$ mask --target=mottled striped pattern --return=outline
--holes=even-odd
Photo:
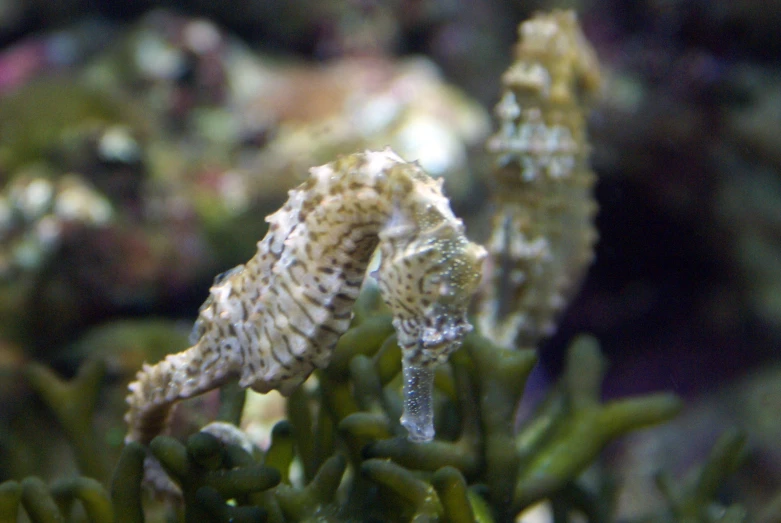
[[[465,239],[462,222],[454,217],[439,183],[428,176],[415,163],[407,163],[389,150],[347,156],[333,163],[311,169],[309,180],[289,193],[289,199],[282,209],[268,217],[269,232],[258,244],[258,253],[248,262],[217,279],[193,329],[197,341],[187,351],[172,355],[154,366],[145,366],[130,386],[127,441],[148,442],[164,429],[170,409],[175,402],[207,391],[237,377],[241,385],[263,393],[275,388],[287,396],[316,368],[327,366],[334,345],[350,324],[352,308],[373,252],[380,244],[382,260],[376,274],[383,297],[392,311],[406,366],[429,367],[443,360],[457,347],[471,327],[464,316],[479,279],[484,250]],[[415,388],[410,394],[427,393]]]
[[[492,233],[487,245],[490,256],[477,308],[478,324],[481,333],[502,346],[531,348],[554,331],[557,316],[576,289],[593,257],[593,248],[597,235],[592,221],[597,207],[591,191],[595,177],[588,165],[589,146],[586,134],[587,100],[599,89],[599,66],[595,53],[581,32],[574,12],[558,10],[548,14],[539,14],[520,25],[514,62],[502,77],[504,91],[495,111],[500,129],[486,144],[496,160],[493,172],[495,211]]]

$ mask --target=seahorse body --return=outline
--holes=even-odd
[[[500,129],[487,143],[488,150],[494,155],[495,163],[493,172],[495,211],[492,233],[487,245],[490,256],[477,308],[477,323],[482,334],[507,347],[534,347],[542,337],[552,334],[556,316],[574,292],[592,259],[597,234],[592,222],[597,207],[591,192],[595,177],[588,165],[589,147],[586,134],[587,98],[598,90],[600,78],[598,59],[580,29],[574,12],[558,10],[548,14],[538,14],[519,26],[519,41],[515,49],[515,60],[502,78],[503,94],[495,109]]]
[[[465,314],[480,277],[484,249],[466,239],[462,222],[454,216],[438,182],[427,175],[415,163],[406,163],[390,150],[345,156],[333,163],[311,169],[309,180],[289,192],[289,199],[281,209],[267,218],[269,229],[253,259],[218,278],[200,312],[194,331],[197,342],[183,353],[170,355],[154,366],[145,365],[130,386],[127,441],[147,442],[165,429],[171,407],[180,400],[200,394],[238,377],[240,385],[263,393],[275,388],[287,396],[316,368],[327,366],[334,345],[350,324],[351,312],[372,254],[379,245],[382,258],[377,274],[382,297],[393,311],[393,321],[403,353],[405,380],[405,412],[402,420],[414,440],[432,439],[431,398],[434,366],[447,358],[471,329]]]

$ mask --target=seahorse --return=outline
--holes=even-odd
[[[267,217],[269,228],[252,259],[217,278],[195,324],[193,346],[154,365],[144,365],[129,388],[126,441],[146,443],[165,430],[173,404],[209,391],[231,380],[262,393],[275,389],[288,396],[316,369],[327,366],[335,343],[350,325],[352,309],[374,250],[380,247],[381,261],[375,273],[381,295],[393,314],[393,322],[402,351],[405,404],[401,421],[412,441],[426,441],[434,438],[432,400],[434,368],[448,358],[472,328],[465,315],[481,277],[481,266],[486,250],[466,239],[463,222],[454,216],[442,191],[442,181],[432,179],[416,163],[407,163],[389,149],[349,155],[323,166],[312,168],[308,180],[289,192],[289,199],[279,211]]]
[[[586,118],[589,99],[598,91],[600,84],[599,64],[595,52],[583,35],[574,12],[557,10],[536,15],[519,26],[519,41],[515,49],[515,60],[502,77],[503,93],[495,109],[500,129],[487,141],[487,149],[494,157],[492,176],[495,211],[491,236],[487,243],[489,258],[476,307],[477,323],[480,333],[502,346],[533,348],[544,337],[553,333],[557,316],[577,288],[593,257],[593,246],[598,236],[592,222],[597,207],[592,192],[595,176],[588,166],[589,146],[586,134]]]

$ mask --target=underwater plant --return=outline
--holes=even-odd
[[[516,61],[502,80],[506,90],[497,109],[501,129],[487,144],[495,159],[495,219],[487,250],[469,241],[437,182],[390,151],[356,153],[312,170],[309,180],[291,192],[287,205],[269,218],[270,228],[254,259],[217,278],[193,328],[193,347],[142,369],[130,387],[127,439],[108,488],[92,478],[79,477],[49,485],[36,478],[0,483],[0,523],[15,521],[21,506],[31,521],[142,522],[152,518],[198,522],[388,521],[505,522],[542,500],[550,502],[556,522],[578,513],[590,521],[611,521],[610,493],[580,478],[607,444],[624,433],[670,419],[682,406],[677,397],[664,393],[601,403],[600,392],[605,365],[596,340],[584,335],[571,342],[564,374],[529,418],[516,428],[516,411],[537,358],[535,347],[548,334],[590,262],[596,234],[592,222],[595,209],[585,127],[588,97],[598,88],[598,64],[571,11],[540,14],[520,25]],[[96,448],[90,417],[101,388],[101,365],[90,362],[70,385],[37,366],[28,375],[74,441],[82,474],[103,478],[107,475]],[[671,521],[703,521],[719,481],[737,465],[742,448],[740,437],[728,434],[701,475],[679,496],[668,486]],[[275,424],[268,449],[258,450],[239,429],[245,386],[264,392],[276,387],[287,395],[287,420]],[[220,387],[223,407],[217,421],[181,442],[164,434],[173,407],[178,401]],[[376,285],[362,283],[372,254],[378,246],[381,254]],[[157,505],[143,489],[145,479],[176,498]],[[477,324],[473,332],[466,313],[473,305]],[[312,373],[314,386],[299,386]],[[486,276],[479,282],[483,257]]]

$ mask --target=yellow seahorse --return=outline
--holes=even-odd
[[[229,271],[214,284],[196,322],[194,346],[181,353],[170,355],[155,365],[145,365],[130,386],[127,441],[148,442],[164,430],[173,404],[218,387],[236,377],[241,385],[263,393],[275,388],[287,396],[316,369],[327,365],[334,345],[350,324],[351,312],[373,252],[379,246],[382,258],[376,275],[382,297],[393,312],[393,322],[403,354],[405,406],[402,421],[413,441],[427,441],[434,437],[432,402],[433,368],[448,358],[471,328],[465,314],[481,276],[484,249],[466,239],[462,222],[454,216],[441,190],[442,182],[432,179],[414,163],[407,163],[389,149],[346,156],[332,163],[311,169],[309,180],[290,192],[286,205],[267,218],[269,229],[252,260]]]
[[[498,132],[488,140],[487,147],[494,158],[492,199],[496,207],[491,236],[487,244],[489,260],[477,305],[477,324],[482,335],[505,347],[534,348],[541,338],[554,332],[556,317],[574,292],[592,259],[597,234],[592,222],[597,207],[591,191],[595,177],[588,165],[589,146],[586,134],[587,100],[598,91],[600,83],[599,66],[595,52],[583,35],[574,12],[557,10],[550,13],[539,13],[519,26],[519,41],[515,49],[515,60],[502,77],[503,93],[494,111],[499,122]]]

